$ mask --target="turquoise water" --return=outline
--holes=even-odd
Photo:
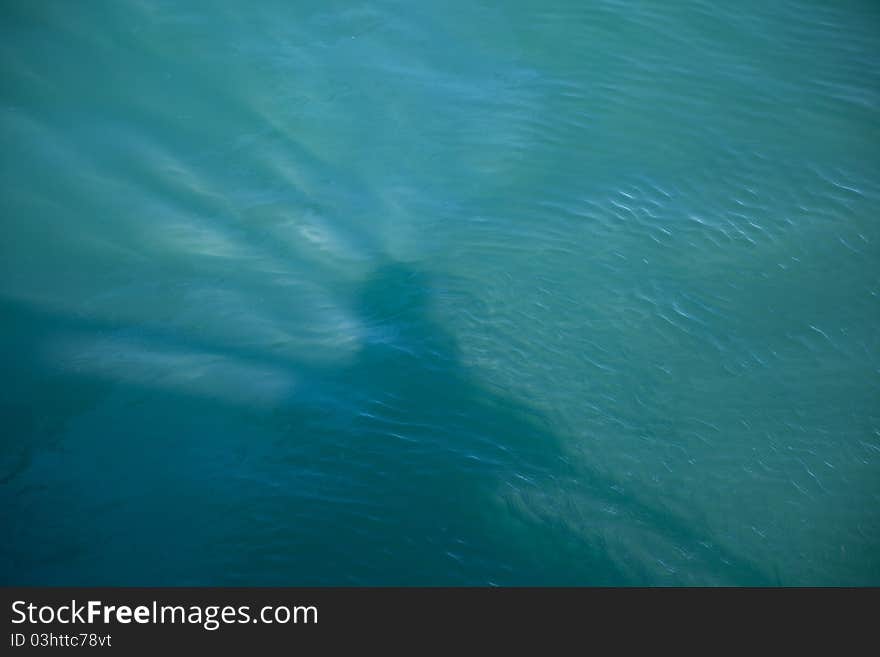
[[[0,5],[0,354],[4,375],[0,398],[0,582],[9,584],[252,585],[397,584],[880,585],[880,251],[880,8],[873,2],[378,2],[3,1]]]

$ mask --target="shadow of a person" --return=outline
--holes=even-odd
[[[420,270],[398,263],[385,263],[356,291],[354,304],[365,328],[362,348],[350,365],[337,369],[295,369],[304,385],[270,411],[230,404],[226,397],[200,397],[178,387],[159,391],[130,378],[106,380],[70,367],[62,372],[34,367],[35,357],[56,334],[96,335],[117,330],[112,324],[0,304],[11,321],[1,331],[17,390],[7,389],[2,406],[8,431],[2,477],[7,523],[19,527],[4,548],[0,580],[11,582],[101,581],[117,585],[194,582],[254,585],[529,585],[774,584],[759,566],[725,548],[694,511],[673,509],[648,488],[622,482],[572,454],[550,420],[517,401],[480,385],[461,357],[454,337],[436,320],[432,307],[435,281]],[[86,533],[53,534],[53,541],[78,557],[64,562],[64,579],[33,557],[35,537],[58,522],[62,498],[77,490],[81,507],[63,514]],[[53,468],[28,471],[33,456],[54,443],[76,446],[57,464],[61,485],[51,485]],[[265,350],[237,349],[233,357],[254,366],[278,364]],[[114,482],[110,498],[103,477],[82,476],[97,463],[123,476]],[[43,515],[23,511],[24,490],[42,490]],[[225,345],[192,340],[178,347],[201,353],[227,353]],[[678,570],[668,576],[655,565],[663,554],[673,554]],[[147,336],[175,353],[173,335],[155,332]],[[105,499],[143,499],[135,514],[129,505],[107,506]],[[141,494],[162,480],[166,496]],[[135,568],[129,554],[148,545]],[[66,422],[85,416],[68,433]],[[161,499],[186,500],[165,507]]]
[[[351,525],[337,528],[337,535],[353,537],[362,553],[357,572],[329,574],[330,579],[377,585],[485,584],[518,585],[639,585],[663,583],[727,583],[767,585],[767,578],[755,565],[715,544],[697,517],[683,517],[656,500],[645,499],[586,463],[572,463],[550,420],[523,404],[480,386],[463,363],[455,339],[434,317],[432,307],[433,281],[426,273],[399,262],[387,262],[376,269],[357,293],[355,307],[365,327],[365,341],[355,361],[332,376],[345,404],[345,411],[326,414],[321,428],[326,442],[322,464],[340,472],[357,495],[359,514],[347,513]],[[687,552],[691,570],[663,579],[650,569],[653,550]]]
[[[333,443],[338,449],[336,456],[356,468],[362,501],[374,518],[382,518],[370,532],[380,553],[364,558],[377,558],[375,576],[366,582],[382,584],[508,584],[619,583],[624,579],[607,556],[529,513],[512,513],[505,490],[539,489],[543,482],[565,473],[568,467],[549,422],[537,413],[476,384],[461,361],[455,339],[434,319],[431,306],[432,281],[424,272],[392,261],[377,268],[357,294],[356,309],[365,325],[365,343],[354,363],[335,375],[350,405],[347,412],[333,415]]]

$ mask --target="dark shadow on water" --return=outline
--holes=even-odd
[[[307,379],[308,393],[266,410],[236,408],[217,399],[196,399],[179,390],[151,390],[123,381],[99,381],[81,372],[50,373],[40,362],[45,341],[61,333],[100,335],[120,329],[108,323],[46,313],[9,302],[2,303],[5,361],[18,386],[7,383],[2,395],[7,454],[0,491],[10,537],[0,553],[0,581],[13,584],[469,585],[636,585],[689,582],[687,576],[664,581],[610,538],[597,510],[611,505],[619,510],[618,527],[692,552],[696,583],[773,584],[755,565],[714,545],[693,519],[677,516],[658,501],[644,501],[585,463],[572,463],[551,422],[532,408],[479,385],[462,361],[455,339],[435,318],[432,306],[436,282],[426,273],[403,263],[385,262],[352,295],[365,335],[360,353],[345,367],[297,371]],[[209,352],[230,353],[228,346],[163,333],[152,337]],[[254,363],[272,362],[271,353],[239,347],[231,353]]]
[[[352,407],[317,424],[322,427],[328,444],[340,450],[327,456],[357,463],[365,504],[396,526],[385,532],[382,522],[365,522],[362,529],[387,550],[382,569],[368,576],[367,584],[457,583],[630,585],[663,583],[639,565],[624,565],[628,555],[615,555],[604,534],[596,510],[614,505],[638,530],[704,555],[694,560],[704,570],[691,581],[704,581],[764,584],[766,578],[752,564],[715,546],[706,549],[707,537],[659,503],[650,504],[621,491],[622,486],[585,464],[572,464],[550,421],[531,408],[474,382],[473,375],[462,363],[455,339],[434,317],[432,306],[434,283],[428,274],[398,261],[378,266],[357,294],[357,313],[366,326],[366,340],[357,360],[334,377]],[[578,523],[567,521],[566,516],[585,516],[569,505],[586,504],[594,513]],[[571,499],[559,491],[576,492]]]

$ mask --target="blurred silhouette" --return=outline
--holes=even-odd
[[[338,450],[333,456],[356,468],[368,515],[339,533],[372,534],[377,552],[364,557],[378,568],[358,583],[385,584],[485,584],[487,575],[496,583],[534,585],[628,585],[660,582],[634,555],[616,553],[624,543],[646,539],[645,551],[665,543],[664,550],[687,549],[695,571],[678,576],[677,582],[766,584],[766,578],[752,565],[706,540],[694,518],[681,518],[656,501],[641,500],[585,463],[572,464],[549,420],[516,400],[502,397],[477,384],[462,363],[455,339],[432,317],[432,279],[423,272],[400,262],[386,262],[375,269],[358,292],[355,307],[367,330],[362,348],[353,364],[334,374],[350,407],[323,419],[323,433]],[[615,528],[628,539],[614,543]],[[606,512],[613,507],[619,516],[615,522]]]
[[[0,580],[9,584],[172,585],[191,584],[284,585],[639,585],[663,583],[772,584],[754,565],[713,542],[709,531],[691,514],[677,514],[658,500],[645,498],[586,463],[572,460],[550,421],[524,404],[480,386],[461,359],[455,339],[435,318],[432,306],[435,281],[423,271],[399,262],[381,264],[353,294],[353,305],[365,329],[360,353],[345,367],[310,368],[277,359],[263,348],[234,347],[193,336],[133,327],[149,343],[227,357],[250,366],[289,369],[301,386],[271,408],[231,404],[227,398],[191,395],[186,388],[155,388],[131,378],[104,379],[86,367],[54,369],[42,356],[58,335],[113,335],[121,328],[111,323],[50,313],[4,301],[0,306],[10,321],[0,327],[11,380],[1,399],[7,429],[0,492],[9,536],[0,553]],[[653,564],[654,550],[687,552],[687,569],[660,580]],[[128,354],[108,353],[122,369]],[[256,384],[243,378],[242,389]]]
[[[500,579],[508,568],[511,581],[539,583],[555,556],[515,545],[510,536],[499,535],[499,513],[505,512],[502,494],[505,486],[534,486],[536,480],[564,468],[559,445],[548,424],[537,415],[474,384],[461,362],[455,339],[431,317],[431,280],[426,274],[401,263],[390,262],[378,267],[358,292],[355,306],[365,329],[364,344],[353,364],[331,375],[335,389],[344,391],[331,397],[348,400],[349,409],[336,409],[321,421],[309,423],[310,430],[322,433],[337,449],[338,460],[357,470],[363,496],[360,503],[389,522],[406,522],[406,527],[384,527],[384,521],[364,519],[362,528],[340,528],[340,532],[373,532],[379,552],[371,557],[382,567],[369,582],[380,584],[448,583],[452,560],[461,559],[460,572],[452,583],[484,583],[476,572],[495,569]],[[590,560],[582,553],[582,564]]]

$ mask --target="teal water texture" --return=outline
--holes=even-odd
[[[4,372],[0,398],[0,582],[7,584],[213,585],[880,585],[880,250],[880,10],[874,2],[523,1],[229,2],[3,0],[0,4],[0,356]]]

